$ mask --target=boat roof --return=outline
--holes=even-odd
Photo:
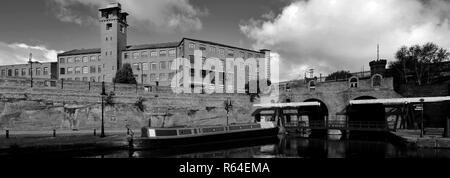
[[[295,107],[310,106],[320,106],[320,102],[298,102],[294,103],[270,103],[256,104],[253,106],[259,108],[257,109],[270,108],[291,108]]]
[[[350,101],[350,105],[372,104],[376,104],[393,105],[405,104],[412,103],[428,103],[439,102],[450,101],[450,96],[440,96],[438,97],[426,97],[406,98],[401,98],[381,99],[377,99],[357,100],[352,100]]]

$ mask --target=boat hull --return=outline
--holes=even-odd
[[[261,141],[261,140],[277,138],[278,133],[279,129],[277,126],[273,128],[257,129],[218,133],[203,135],[199,135],[187,137],[161,138],[138,138],[133,141],[133,149],[157,149],[181,147],[204,146],[213,146],[211,145],[223,146],[229,144],[245,143],[245,142],[249,143],[253,141]]]

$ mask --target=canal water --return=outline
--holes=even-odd
[[[408,148],[391,140],[388,133],[384,134],[376,133],[364,133],[362,134],[354,134],[347,137],[339,135],[283,135],[278,137],[278,139],[273,139],[250,145],[239,145],[233,146],[227,145],[226,149],[211,148],[207,149],[203,148],[196,148],[186,149],[176,151],[172,149],[145,151],[122,151],[92,156],[88,156],[91,158],[150,158],[154,157],[158,158],[162,157],[173,158],[450,158],[450,150],[446,149],[418,149]]]

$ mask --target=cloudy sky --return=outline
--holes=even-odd
[[[142,44],[173,41],[178,41],[183,37],[187,37],[211,41],[258,50],[264,48],[271,49],[280,62],[281,78],[285,80],[298,78],[304,74],[307,69],[312,68],[325,75],[337,70],[349,70],[355,72],[369,68],[368,62],[376,58],[376,45],[380,43],[380,57],[394,60],[394,52],[403,45],[421,44],[430,41],[450,50],[450,0],[298,0],[129,0],[117,0],[123,4],[123,9],[131,14],[128,44]],[[77,48],[95,48],[99,46],[100,34],[97,19],[99,7],[107,4],[110,0],[3,0],[0,9],[0,65],[22,63],[27,60],[29,52],[33,52],[33,58],[40,61],[56,61],[56,53]]]

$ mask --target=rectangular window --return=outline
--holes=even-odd
[[[97,56],[90,56],[90,62],[95,62],[97,60],[96,57]]]
[[[190,49],[194,49],[195,48],[195,44],[193,43],[189,43],[189,47]]]
[[[76,76],[75,81],[80,81],[80,79],[81,78],[77,77]]]
[[[88,74],[89,73],[89,69],[86,65],[85,68],[84,66],[82,70],[84,71],[82,71],[84,75],[85,74]]]
[[[90,77],[90,82],[96,82],[96,78],[94,77]]]
[[[60,68],[60,73],[61,75],[65,75],[66,71],[65,73],[65,68]]]
[[[83,76],[82,81],[88,81],[88,77],[84,77]]]
[[[147,74],[143,74],[142,77],[144,83],[146,83],[148,81],[148,77]]]
[[[98,73],[101,73],[102,69],[101,71],[102,67],[101,65],[98,65]]]
[[[174,49],[170,50],[169,51],[169,56],[172,57],[176,56],[176,50]]]
[[[98,61],[101,61],[101,55],[98,55]]]
[[[157,81],[156,76],[156,74],[150,74],[150,81]]]
[[[170,71],[172,66],[172,61],[169,61],[168,64],[168,66],[167,66]]]
[[[150,64],[146,63],[141,64],[144,65],[142,67],[144,71],[148,71],[149,69],[149,65]]]
[[[8,75],[10,78],[13,74],[13,73],[12,69],[8,69]]]
[[[110,30],[112,27],[112,23],[108,23],[107,25],[106,23],[106,30]]]
[[[163,57],[167,56],[167,51],[165,50],[161,50],[160,52],[160,56]]]
[[[6,76],[6,70],[1,70],[1,76]]]
[[[76,67],[75,70],[75,74],[81,74],[81,67]]]
[[[44,67],[43,74],[44,76],[49,75],[49,68],[48,67]]]
[[[65,58],[60,58],[60,64],[64,64],[65,62]]]
[[[134,63],[133,65],[133,69],[139,71],[140,69],[139,64],[138,63]]]
[[[15,69],[14,74],[14,76],[19,76],[19,69]]]
[[[148,58],[149,57],[148,52],[149,51],[144,51],[141,53],[141,57],[144,58]]]
[[[124,53],[124,59],[129,59],[129,54],[128,53]]]
[[[151,53],[151,57],[157,57],[158,55],[158,53],[156,51],[152,51]]]
[[[74,63],[74,58],[70,57],[68,58],[67,59],[68,63]]]
[[[36,71],[36,75],[39,76],[41,75],[41,68],[37,68]]]
[[[76,63],[80,63],[81,61],[82,60],[78,57],[76,57],[75,60]]]
[[[139,57],[139,53],[135,52],[134,54],[133,52],[133,59],[138,59]]]
[[[73,69],[74,68],[71,67],[67,68],[67,74],[73,74]]]
[[[22,76],[26,76],[26,68],[23,68],[21,74],[22,72]]]
[[[165,70],[167,67],[167,62],[165,61],[161,61],[160,64],[160,68],[161,70]]]
[[[215,47],[211,47],[210,50],[211,50],[211,54],[216,54],[216,48]]]
[[[156,71],[157,69],[157,63],[151,63],[151,69],[152,71]]]
[[[121,26],[120,31],[121,33],[125,33],[126,29],[125,26],[121,25],[120,28]]]
[[[168,80],[167,75],[168,74],[162,73],[159,75],[159,81],[167,81]]]
[[[96,73],[96,66],[90,66],[90,73]]]

